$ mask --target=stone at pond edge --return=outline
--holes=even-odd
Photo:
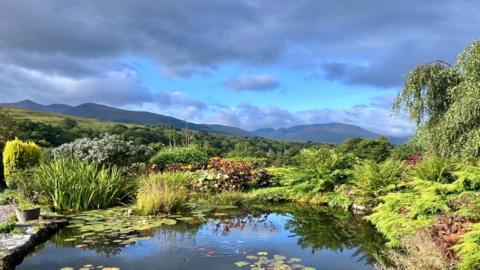
[[[2,234],[0,242],[0,269],[4,270],[9,269],[14,269],[15,265],[21,262],[26,255],[32,251],[39,244],[44,242],[52,235],[61,228],[65,226],[68,222],[60,217],[55,217],[51,219],[45,219],[27,223],[28,224],[17,224],[17,227],[23,228],[25,232],[24,234]]]

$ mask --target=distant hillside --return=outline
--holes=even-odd
[[[58,113],[62,113],[74,107],[71,106],[62,104],[60,104],[44,105],[36,103],[30,100],[24,100],[19,102],[11,103],[1,103],[0,106],[7,107],[30,110],[35,111],[45,112]]]
[[[205,125],[219,132],[222,132],[227,134],[236,135],[234,136],[248,137],[259,136],[252,133],[242,129],[234,127],[222,125],[215,124],[211,124],[209,125]]]
[[[317,142],[336,143],[340,143],[345,140],[357,137],[374,139],[383,135],[375,133],[354,125],[335,123],[325,124],[302,125],[289,128],[271,129],[267,128],[255,130],[252,133],[258,136],[268,138],[280,140],[295,141],[304,142],[308,141]],[[402,142],[406,139],[393,137],[388,139],[393,143],[397,144]]]
[[[353,125],[337,123],[325,124],[301,125],[288,128],[282,128],[278,129],[266,128],[259,129],[251,132],[235,127],[213,124],[199,124],[188,122],[172,117],[154,113],[148,112],[126,110],[99,104],[91,103],[87,103],[77,106],[71,106],[62,104],[42,105],[29,100],[25,100],[14,103],[4,103],[0,105],[4,107],[17,108],[40,112],[61,114],[83,118],[95,119],[105,121],[141,125],[167,125],[179,129],[187,127],[191,130],[200,131],[238,136],[255,136],[279,140],[303,142],[311,141],[313,142],[340,143],[345,140],[357,137],[374,139],[382,135],[364,129],[360,127]],[[390,141],[395,144],[403,143],[409,137],[389,137]]]
[[[212,128],[207,125],[203,125],[187,122],[176,118],[148,112],[126,110],[93,103],[85,103],[75,107],[61,104],[42,105],[29,100],[26,100],[14,103],[6,103],[0,104],[0,106],[17,108],[43,112],[58,113],[73,116],[107,121],[143,125],[167,125],[179,129],[187,127],[192,130],[199,131],[203,131],[215,133],[224,133],[223,131]]]

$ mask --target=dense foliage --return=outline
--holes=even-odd
[[[40,160],[41,152],[40,147],[33,142],[24,142],[20,140],[16,139],[6,143],[4,148],[3,155],[3,163],[5,178],[6,183],[9,188],[16,188],[13,175],[19,171],[38,165]]]
[[[89,163],[95,163],[101,165],[109,165],[126,166],[134,163],[147,161],[153,151],[151,148],[143,145],[136,145],[130,141],[124,141],[113,135],[108,135],[106,134],[99,138],[87,139],[89,138],[78,139],[70,143],[64,144],[53,150],[53,156],[56,158],[71,158],[83,161]]]
[[[366,159],[375,161],[380,162],[386,160],[390,155],[394,147],[393,145],[389,143],[388,139],[384,137],[380,137],[375,140],[368,139],[356,138],[350,139],[343,142],[336,147],[336,149],[339,153],[346,154],[350,153],[357,157],[361,159]]]

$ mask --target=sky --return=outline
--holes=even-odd
[[[169,0],[158,1],[94,0],[70,1],[50,0],[36,1],[0,1],[0,102],[11,102],[28,99],[44,104],[60,103],[72,105],[93,102],[129,109],[155,112],[199,123],[225,124],[246,129],[289,127],[304,124],[337,122],[357,125],[372,131],[391,136],[403,136],[411,133],[415,126],[403,116],[393,117],[390,113],[391,103],[401,87],[407,73],[417,65],[435,60],[442,60],[452,63],[462,50],[480,36],[480,2],[473,0],[412,0],[396,1],[374,0],[263,0]]]

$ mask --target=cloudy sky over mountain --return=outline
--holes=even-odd
[[[251,129],[263,127],[284,127],[308,123],[342,122],[356,124],[380,133],[402,135],[411,131],[412,125],[404,119],[391,119],[389,111],[390,103],[401,86],[405,74],[417,64],[439,59],[452,62],[460,51],[479,36],[480,3],[474,0],[452,1],[426,1],[422,0],[390,1],[377,0],[365,1],[342,0],[320,1],[313,0],[219,1],[190,0],[160,1],[87,0],[81,1],[15,1],[0,1],[0,103],[29,99],[45,104],[60,103],[75,105],[85,102],[95,102],[132,109],[148,110],[198,122],[220,123]]]

